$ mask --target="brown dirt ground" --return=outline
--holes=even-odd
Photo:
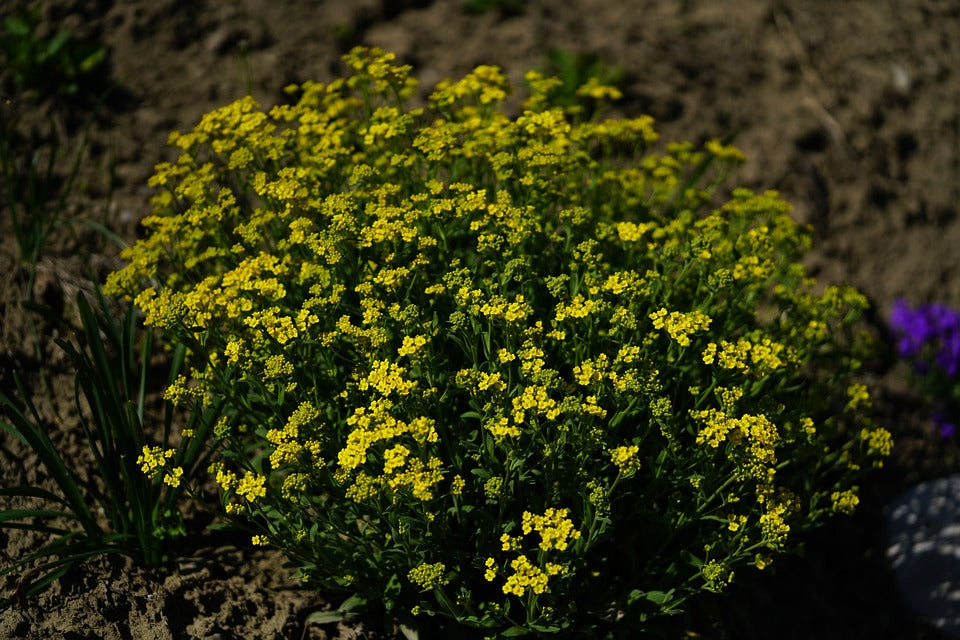
[[[1,67],[3,118],[17,118],[22,131],[41,131],[51,116],[76,141],[84,123],[93,122],[77,187],[66,205],[67,218],[100,221],[129,242],[148,207],[147,180],[157,162],[174,158],[165,141],[170,130],[189,130],[203,113],[250,92],[265,106],[282,100],[282,86],[306,80],[328,81],[340,73],[339,56],[356,43],[382,46],[412,65],[424,88],[479,64],[498,64],[516,81],[527,68],[543,68],[550,48],[594,54],[625,72],[620,113],[653,115],[664,140],[703,140],[732,133],[750,159],[736,179],[747,187],[779,189],[794,206],[797,220],[814,226],[817,244],[809,265],[821,280],[855,284],[874,302],[878,327],[896,297],[960,306],[960,6],[944,0],[851,0],[844,2],[753,0],[570,0],[528,0],[514,16],[493,10],[475,16],[461,0],[242,0],[226,3],[209,0],[47,0],[43,12],[43,28],[65,27],[109,46],[109,80],[118,86],[103,105],[63,108],[15,94]],[[190,553],[163,571],[146,571],[114,557],[92,561],[22,607],[0,612],[0,638],[383,638],[358,624],[303,627],[305,615],[326,605],[322,597],[289,589],[281,557],[226,538],[204,534]],[[733,598],[703,603],[689,625],[704,638],[935,638],[937,633],[912,618],[900,603],[881,551],[879,506],[912,482],[958,470],[956,446],[943,446],[922,419],[901,367],[884,362],[871,369],[881,391],[879,404],[898,441],[894,459],[865,493],[861,512],[810,537],[804,557],[779,561],[775,570],[737,589]],[[54,379],[54,398],[42,410],[58,418],[54,438],[82,462],[72,402],[72,378],[49,337],[68,334],[76,320],[71,301],[90,275],[100,278],[118,265],[115,249],[96,234],[71,225],[54,234],[38,267],[37,295],[56,313],[39,324],[44,357]],[[4,214],[0,226],[0,304],[0,384],[9,385],[14,369],[31,378],[37,367],[26,313],[19,303],[26,279]],[[44,481],[34,458],[6,436],[0,443],[0,486]],[[37,544],[35,537],[0,532],[0,564]],[[0,3],[1,18],[21,3]]]

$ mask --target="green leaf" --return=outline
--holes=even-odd
[[[344,612],[339,610],[330,610],[326,611],[320,611],[312,613],[305,618],[305,625],[314,624],[329,624],[350,620],[354,616],[348,612]]]
[[[78,68],[81,73],[88,73],[103,63],[106,58],[108,52],[105,47],[97,47],[88,53],[86,52],[82,52],[83,57],[79,60]]]
[[[34,497],[43,499],[69,506],[67,502],[62,497],[44,489],[30,486],[21,485],[19,486],[0,488],[0,496],[9,496]]]
[[[665,592],[656,590],[652,591],[645,591],[634,589],[627,595],[627,602],[628,606],[632,606],[641,600],[647,600],[661,607],[674,599],[673,595],[674,591]]]
[[[16,371],[14,379],[20,393],[34,417],[34,421],[28,418],[10,398],[0,393],[0,408],[3,408],[10,422],[0,420],[0,428],[15,434],[36,453],[49,474],[62,492],[69,507],[82,523],[85,530],[92,534],[103,533],[87,508],[85,499],[81,493],[75,473],[68,469],[45,431],[39,424],[40,418],[28,395]]]
[[[399,630],[406,640],[419,640],[419,635],[418,631],[405,625],[401,623],[399,626]]]
[[[400,579],[396,574],[392,574],[389,579],[384,589],[383,596],[383,602],[384,606],[387,611],[392,611],[395,605],[396,598],[401,592],[402,587]]]
[[[687,550],[683,550],[680,554],[684,561],[685,561],[690,565],[696,568],[699,568],[703,566],[703,560]]]
[[[41,56],[41,60],[44,60],[55,57],[69,41],[71,37],[70,33],[64,30],[59,30],[46,44],[44,52]]]
[[[21,16],[12,16],[3,21],[4,35],[16,36],[21,37],[29,35],[32,29],[31,25]]]
[[[363,598],[357,595],[353,595],[342,603],[336,610],[319,611],[309,614],[305,620],[305,624],[326,624],[344,621],[349,621],[357,617],[361,609],[365,606],[367,601]]]
[[[526,628],[518,626],[514,626],[501,633],[502,637],[518,637],[530,634],[530,630]]]
[[[41,570],[35,571],[40,574],[40,578],[33,580],[24,580],[30,573],[25,573],[18,584],[14,596],[0,600],[0,610],[7,608],[16,602],[24,605],[26,596],[35,594],[43,590],[50,584],[64,575],[73,565],[73,563],[65,563],[50,570],[45,573]]]
[[[668,591],[670,592],[654,591],[645,592],[645,598],[650,601],[661,606],[673,600],[673,590]]]
[[[14,520],[21,520],[25,518],[61,518],[80,519],[74,514],[65,512],[40,509],[12,509],[0,511],[0,527],[3,523]]]

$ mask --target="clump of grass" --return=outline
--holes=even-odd
[[[38,507],[0,509],[0,528],[33,531],[50,538],[44,545],[0,570],[0,575],[22,572],[15,594],[0,600],[0,608],[24,599],[94,556],[110,553],[125,554],[144,566],[158,566],[167,560],[174,540],[185,535],[181,509],[189,483],[180,481],[205,468],[210,452],[202,446],[217,411],[215,407],[193,417],[183,428],[194,433],[195,439],[178,448],[174,442],[172,406],[165,406],[159,426],[147,423],[146,401],[150,387],[149,365],[155,347],[154,332],[138,328],[136,311],[129,307],[121,319],[115,319],[103,297],[96,311],[81,293],[76,301],[83,329],[74,341],[58,340],[75,368],[75,399],[86,446],[96,465],[94,469],[81,469],[55,445],[49,434],[58,427],[42,418],[20,376],[14,373],[17,395],[0,394],[0,428],[30,448],[38,457],[53,487],[19,486],[0,488],[0,497],[38,503]],[[165,481],[143,474],[157,448],[174,451],[163,460],[179,469]],[[183,362],[184,350],[181,346],[173,351],[167,383],[171,383]]]
[[[41,7],[37,6],[33,10],[20,9],[5,19],[0,26],[0,50],[17,92],[33,91],[43,97],[77,97],[87,92],[99,79],[95,76],[104,67],[108,54],[108,48],[95,41],[78,41],[69,30],[59,29],[49,37],[40,36]]]

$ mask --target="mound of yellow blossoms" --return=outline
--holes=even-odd
[[[422,109],[409,107],[417,83],[383,51],[358,49],[345,57],[349,78],[289,88],[296,101],[264,111],[249,97],[206,115],[192,132],[170,136],[182,156],[156,168],[154,214],[143,220],[148,234],[123,254],[129,264],[109,278],[108,291],[131,299],[170,342],[188,346],[192,369],[167,390],[167,397],[198,412],[212,405],[224,407],[209,442],[225,511],[257,530],[256,541],[283,548],[308,584],[354,593],[416,627],[442,618],[489,634],[642,627],[703,589],[719,591],[746,565],[764,568],[802,530],[856,505],[855,479],[890,450],[889,434],[866,417],[870,394],[850,378],[857,367],[854,322],[866,304],[862,295],[841,285],[815,289],[799,262],[810,242],[778,195],[736,189],[727,203],[711,209],[712,190],[743,155],[719,142],[659,146],[651,118],[601,119],[602,100],[620,93],[593,80],[580,88],[576,106],[554,107],[561,82],[529,72],[530,95],[514,114],[502,107],[512,88],[498,68],[485,66],[433,90]]]

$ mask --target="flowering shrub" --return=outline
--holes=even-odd
[[[802,531],[832,513],[855,507],[857,471],[890,452],[890,435],[864,417],[870,394],[849,378],[858,366],[851,340],[865,298],[851,288],[830,286],[817,295],[799,262],[810,241],[777,194],[736,189],[727,203],[709,211],[710,190],[743,155],[720,142],[668,144],[662,154],[647,151],[658,138],[648,117],[580,122],[550,102],[558,82],[530,72],[531,93],[514,119],[500,109],[511,87],[497,68],[485,66],[435,89],[424,108],[407,107],[416,84],[384,51],[357,49],[346,57],[350,78],[290,88],[298,101],[262,112],[250,97],[206,115],[192,133],[171,136],[182,157],[156,169],[155,214],[143,220],[149,234],[125,253],[129,264],[109,278],[108,289],[133,299],[170,340],[190,347],[192,368],[166,395],[199,411],[216,397],[227,409],[209,445],[219,452],[213,468],[226,512],[256,528],[255,543],[281,547],[307,583],[345,590],[415,627],[439,615],[490,634],[636,627],[703,590],[720,591],[747,565],[764,568]],[[578,94],[584,102],[612,95],[611,88],[589,82]]]
[[[960,313],[944,305],[928,304],[913,310],[905,300],[897,300],[893,307],[890,320],[897,337],[897,349],[899,356],[911,362],[923,393],[934,406],[933,420],[943,437],[955,436],[960,398],[960,386],[957,381],[960,370]]]

